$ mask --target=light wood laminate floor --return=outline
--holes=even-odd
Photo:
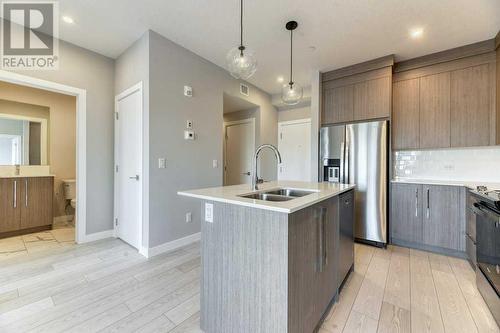
[[[0,257],[0,332],[199,332],[199,290],[200,256],[198,243],[147,260],[130,247],[115,238],[87,244],[58,247],[14,257]],[[466,261],[398,247],[383,250],[356,244],[356,269],[349,279],[338,303],[333,307],[320,333],[345,332],[500,332],[475,286],[474,273]]]

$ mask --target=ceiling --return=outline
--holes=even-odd
[[[258,108],[259,106],[241,98],[224,93],[223,96],[223,112],[224,114],[233,112],[246,110]]]
[[[255,51],[259,62],[258,71],[249,81],[269,93],[280,92],[280,85],[276,79],[281,75],[288,81],[289,55],[289,34],[284,28],[285,23],[292,18],[299,22],[294,41],[294,66],[295,80],[304,86],[309,85],[311,74],[314,70],[329,70],[357,63],[390,54],[395,54],[398,60],[411,58],[487,39],[494,37],[500,28],[500,0],[337,0],[244,0],[245,19],[244,43]],[[71,25],[61,22],[60,35],[62,39],[111,57],[115,58],[148,29],[152,29],[173,41],[224,68],[226,51],[238,44],[239,32],[239,0],[150,0],[146,1],[128,0],[66,0],[59,2],[61,15],[70,15],[76,22]],[[425,35],[419,40],[412,40],[409,36],[409,30],[415,27],[423,27]]]

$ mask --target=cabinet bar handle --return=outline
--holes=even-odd
[[[324,270],[325,252],[325,247],[324,240],[325,242],[324,233],[324,208],[322,207],[320,208],[319,209],[319,217],[317,221],[318,232],[317,233],[318,237],[317,241],[318,241],[317,265],[317,271],[319,272],[323,272]]]
[[[427,214],[427,219],[431,218],[430,217],[430,190],[431,189],[427,188],[427,211],[426,216]]]
[[[418,187],[415,192],[415,217],[418,217]]]
[[[17,180],[14,181],[13,193],[14,197],[13,202],[13,208],[17,208]]]
[[[25,207],[28,207],[28,181],[29,180],[25,179]]]

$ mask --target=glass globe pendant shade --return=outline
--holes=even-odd
[[[282,91],[282,100],[284,104],[289,105],[297,105],[301,100],[303,96],[303,89],[299,84],[295,83],[291,84],[287,84],[283,86]]]
[[[230,73],[234,78],[239,79],[245,80],[249,78],[256,72],[257,68],[257,61],[253,51],[247,48],[241,49],[241,47],[234,47],[226,54],[227,67]]]

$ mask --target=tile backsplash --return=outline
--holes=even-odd
[[[408,178],[434,180],[475,181],[494,182],[500,182],[500,147],[480,147],[476,148],[445,149],[433,150],[403,151],[395,151],[393,157],[393,178]]]

